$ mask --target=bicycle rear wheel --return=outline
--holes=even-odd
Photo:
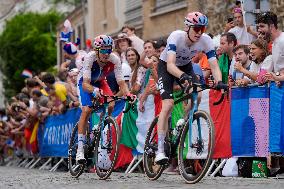
[[[119,151],[120,139],[120,130],[115,120],[111,117],[107,117],[104,121],[103,126],[97,134],[96,138],[95,151],[94,153],[95,157],[95,166],[96,172],[99,177],[104,180],[108,178],[111,174],[113,170],[116,163]]]
[[[76,156],[78,145],[78,122],[73,129],[72,132],[70,139],[68,151],[68,165],[69,171],[72,176],[73,177],[77,178],[83,173],[85,166],[85,164],[78,164],[76,161]]]
[[[212,157],[214,146],[214,125],[212,120],[210,116],[207,112],[199,110],[200,111],[195,112],[193,117],[193,121],[191,126],[188,125],[188,120],[185,125],[184,129],[183,129],[179,145],[178,153],[179,169],[182,176],[187,183],[192,184],[199,182],[203,178],[207,171],[212,161]]]
[[[165,169],[165,165],[159,165],[155,163],[155,152],[157,151],[158,147],[158,138],[157,127],[158,117],[156,117],[151,124],[148,131],[146,136],[144,149],[143,158],[143,163],[144,171],[147,176],[150,180],[154,180],[158,179],[161,175],[164,169]]]

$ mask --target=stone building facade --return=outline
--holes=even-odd
[[[86,36],[91,39],[100,34],[107,34],[115,37],[120,32],[123,25],[126,24],[130,24],[136,28],[136,34],[145,40],[150,39],[166,38],[172,31],[179,29],[184,29],[183,19],[189,11],[199,11],[207,15],[209,19],[209,25],[206,32],[216,35],[222,33],[227,19],[230,14],[235,3],[235,0],[87,0],[86,4],[85,25]],[[278,14],[280,23],[278,28],[283,29],[284,23],[284,0],[260,0],[260,2],[269,1],[271,10]],[[81,13],[77,16],[83,16]],[[252,1],[259,1],[257,0],[249,0]]]
[[[283,32],[284,28],[284,0],[268,0],[270,1],[271,11],[275,12],[276,13],[277,13],[279,25],[279,27]]]

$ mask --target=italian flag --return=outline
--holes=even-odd
[[[135,111],[129,111],[129,113],[123,115],[121,143],[128,147],[136,150],[140,153],[143,153],[145,141],[146,136],[150,125],[153,120],[159,113],[161,109],[161,97],[158,95],[149,95],[145,104],[145,111],[140,113],[137,106],[139,102],[138,100],[135,104]],[[184,113],[183,103],[178,103],[180,104],[175,105],[172,112],[172,128],[174,128],[178,120],[183,117]],[[181,92],[174,92],[174,96],[179,93]]]
[[[134,105],[134,110],[131,110],[122,116],[122,129],[121,144],[123,144],[128,147],[132,149],[137,150],[138,153],[143,153],[145,140],[148,130],[149,127],[151,123],[155,117],[155,96],[151,95],[150,94],[144,104],[145,108],[145,112],[140,112],[138,109],[139,100],[136,101]],[[129,104],[125,105],[129,107]]]

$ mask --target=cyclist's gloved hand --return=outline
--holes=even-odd
[[[218,81],[216,87],[214,87],[218,90],[225,89],[226,90],[228,86],[228,85],[223,83],[222,81]]]
[[[99,88],[95,87],[94,88],[94,89],[92,93],[92,95],[94,98],[99,97],[101,97],[101,90]]]
[[[131,102],[134,102],[136,100],[137,96],[133,94],[129,93],[126,95],[126,98],[131,99]]]
[[[191,84],[192,79],[193,78],[185,73],[184,73],[180,76],[179,80],[182,85],[187,84],[185,83]]]

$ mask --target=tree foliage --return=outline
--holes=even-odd
[[[55,34],[50,30],[55,30],[57,24],[60,20],[60,15],[55,12],[49,12],[44,14],[30,13],[19,14],[6,23],[6,26],[3,32],[0,36],[0,55],[1,59],[0,66],[1,70],[4,75],[4,80],[5,96],[10,97],[19,91],[24,85],[24,80],[21,74],[25,68],[37,73],[48,69],[56,64],[56,41]]]

